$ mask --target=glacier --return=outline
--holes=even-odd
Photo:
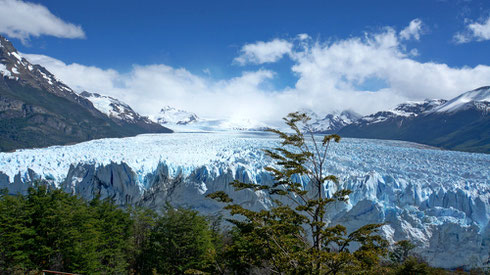
[[[228,183],[236,179],[261,184],[271,184],[273,179],[264,168],[271,163],[261,150],[278,146],[279,142],[276,136],[259,132],[204,132],[200,133],[148,134],[133,137],[94,140],[73,145],[21,150],[8,153],[0,153],[0,188],[8,188],[11,193],[25,192],[30,184],[37,179],[43,179],[53,186],[89,199],[99,194],[113,199],[120,205],[131,204],[160,209],[168,201],[174,205],[193,208],[207,214],[220,213],[223,205],[205,197],[206,194],[221,190],[228,192],[235,201],[249,208],[258,209],[271,207],[271,200],[265,193],[246,190],[234,192]],[[399,141],[356,139],[345,138],[330,149],[327,170],[340,178],[340,185],[353,191],[347,204],[331,206],[329,217],[332,223],[343,223],[350,231],[368,223],[384,223],[381,233],[391,242],[406,239],[412,240],[417,246],[416,251],[432,265],[447,268],[488,266],[490,247],[490,155],[441,150],[418,144]],[[324,192],[333,192],[336,187],[327,185]]]

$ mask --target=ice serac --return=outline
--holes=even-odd
[[[434,265],[447,268],[483,266],[489,262],[490,234],[489,224],[490,216],[490,155],[428,149],[421,145],[398,141],[343,139],[340,144],[331,147],[327,168],[329,172],[339,177],[341,186],[353,190],[348,204],[332,206],[329,210],[329,220],[333,223],[342,223],[352,230],[368,223],[384,223],[382,234],[392,242],[410,238],[417,246],[416,251]],[[152,134],[128,138],[96,140],[68,146],[58,146],[41,149],[21,150],[11,153],[0,153],[0,187],[8,187],[12,193],[21,192],[34,180],[42,178],[68,192],[78,194],[89,199],[96,195],[112,198],[119,204],[137,204],[159,209],[167,202],[196,209],[204,213],[215,213],[221,211],[223,205],[205,197],[209,193],[220,190],[228,192],[234,200],[247,207],[258,209],[270,207],[272,201],[264,192],[253,192],[246,190],[234,192],[228,183],[235,179],[262,184],[271,184],[273,179],[263,168],[271,162],[263,153],[262,149],[276,147],[279,141],[276,137],[263,134],[221,133],[177,133],[172,135]],[[325,194],[332,194],[338,187],[331,184],[325,186]]]

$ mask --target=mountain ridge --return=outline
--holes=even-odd
[[[399,112],[389,111],[383,111],[363,117],[351,124],[344,127],[339,131],[340,135],[346,137],[403,140],[425,144],[451,150],[490,153],[490,120],[488,114],[490,110],[490,86],[485,86],[464,93],[450,100],[428,100],[411,104],[403,103],[397,106],[394,110]],[[400,112],[409,110],[411,112]]]
[[[22,56],[6,38],[0,35],[0,151],[10,151],[16,149],[42,147],[75,143],[99,138],[131,136],[144,133],[168,133],[173,131],[160,125],[155,124],[149,127],[142,125],[131,125],[127,123],[117,123],[94,107],[91,101],[79,95],[43,67],[39,65],[34,65]]]

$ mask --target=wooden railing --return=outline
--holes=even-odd
[[[56,271],[46,270],[42,270],[42,274],[45,275],[50,274],[54,274],[69,275],[77,275],[79,274],[69,273]]]

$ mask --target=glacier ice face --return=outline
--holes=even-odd
[[[220,133],[201,133],[151,134],[119,139],[101,139],[68,146],[56,146],[40,149],[19,150],[12,153],[0,153],[0,188],[7,187],[12,193],[25,191],[29,182],[41,178],[68,192],[78,194],[88,199],[98,194],[112,198],[119,204],[139,204],[158,209],[168,201],[174,204],[193,208],[206,213],[215,213],[221,211],[222,205],[204,197],[209,193],[220,190],[228,192],[237,202],[254,209],[268,208],[271,204],[270,198],[264,193],[245,190],[234,192],[228,183],[235,179],[263,184],[272,184],[272,177],[263,168],[271,162],[263,153],[262,149],[278,146],[277,137],[262,133]],[[367,223],[385,223],[382,232],[390,241],[410,239],[418,245],[417,251],[432,264],[447,268],[481,266],[488,262],[490,242],[490,155],[438,150],[416,144],[398,141],[345,139],[331,148],[328,168],[329,173],[339,176],[342,186],[353,190],[348,204],[332,206],[329,210],[329,219],[334,223],[342,223],[352,230]],[[325,193],[332,193],[335,187],[325,186]]]

